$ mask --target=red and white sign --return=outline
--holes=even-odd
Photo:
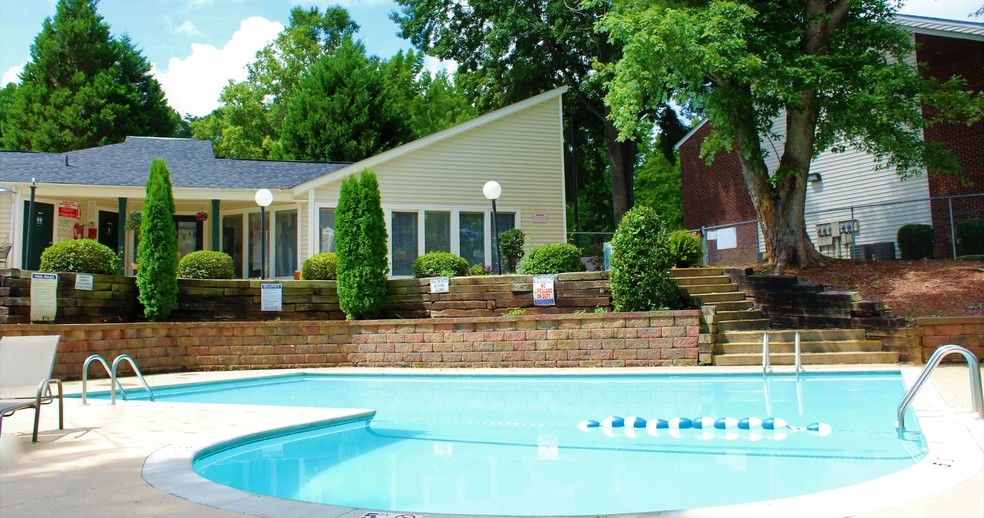
[[[80,218],[80,207],[76,202],[68,200],[63,200],[59,201],[58,214],[59,217],[78,219]]]
[[[534,212],[533,215],[533,222],[536,223],[544,223],[548,221],[547,213],[545,212]]]

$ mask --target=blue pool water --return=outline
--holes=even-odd
[[[809,373],[801,375],[682,375],[551,377],[507,376],[340,376],[298,375],[251,381],[154,390],[158,399],[197,402],[367,408],[378,410],[372,421],[315,429],[248,442],[233,443],[194,460],[195,471],[210,480],[259,494],[347,506],[408,512],[504,515],[611,514],[716,506],[787,497],[858,484],[908,467],[927,454],[919,432],[899,440],[895,430],[895,409],[905,390],[899,372],[878,373]],[[612,428],[578,428],[580,423],[612,416],[655,418],[782,418],[792,427],[779,430]],[[830,425],[830,434],[813,433],[802,429],[815,422]],[[910,414],[911,431],[918,432],[916,417]]]

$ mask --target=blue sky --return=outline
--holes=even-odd
[[[100,0],[97,8],[114,35],[128,33],[151,63],[167,94],[170,104],[182,114],[205,115],[218,106],[218,94],[229,79],[240,80],[245,78],[245,64],[288,23],[290,8],[295,5],[324,7],[336,4],[346,8],[361,27],[359,35],[370,53],[389,58],[399,49],[411,48],[410,43],[397,37],[398,27],[387,16],[398,7],[390,0]],[[0,66],[1,84],[18,80],[17,76],[30,55],[29,49],[45,18],[54,15],[56,0],[0,0]],[[962,20],[984,4],[981,0],[907,0],[902,13]],[[427,66],[435,68],[442,66],[432,61]]]

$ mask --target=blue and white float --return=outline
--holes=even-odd
[[[780,441],[786,439],[790,433],[803,432],[822,437],[830,435],[833,431],[831,425],[821,422],[816,422],[803,427],[789,425],[784,419],[776,417],[762,419],[753,416],[741,418],[729,417],[714,418],[705,416],[699,416],[694,418],[678,417],[667,419],[658,418],[648,419],[637,416],[623,418],[619,416],[609,416],[600,421],[589,419],[580,422],[577,426],[582,432],[589,432],[598,427],[605,436],[612,437],[618,435],[615,430],[621,428],[621,434],[632,439],[638,437],[637,429],[645,429],[646,434],[652,437],[659,437],[664,430],[672,438],[679,439],[687,436],[703,440],[720,439],[730,441],[742,438],[753,442],[765,439]]]

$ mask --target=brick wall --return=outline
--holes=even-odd
[[[119,354],[130,354],[144,373],[214,370],[352,366],[377,367],[632,367],[697,365],[699,310],[678,311],[426,319],[312,322],[246,322],[82,324],[0,324],[0,336],[60,334],[62,338],[56,359],[55,375],[64,379],[80,379],[82,362],[91,354],[100,354],[110,362]],[[90,377],[105,377],[98,367],[91,367]]]
[[[757,219],[757,215],[742,174],[738,156],[734,153],[718,152],[710,167],[700,155],[700,146],[711,131],[710,124],[705,124],[700,129],[679,147],[681,167],[681,183],[684,227],[691,229]]]
[[[950,344],[955,344],[966,348],[972,352],[980,359],[984,359],[984,317],[927,317],[916,319],[921,331],[922,361],[927,361],[939,346]],[[964,362],[962,355],[954,355],[946,357],[945,362]]]

